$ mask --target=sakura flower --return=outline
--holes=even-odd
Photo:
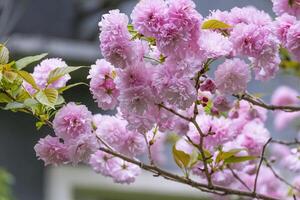
[[[227,37],[226,37],[219,33],[211,31],[203,31],[199,40],[199,44],[200,48],[203,52],[204,56],[208,58],[217,58],[222,56],[226,56],[230,54],[232,50],[232,44]]]
[[[40,139],[38,143],[36,144],[34,148],[36,152],[37,157],[45,162],[45,165],[53,164],[54,165],[59,165],[68,162],[67,151],[67,150],[66,146],[62,143],[60,142],[58,137],[53,137],[48,135],[44,138]]]
[[[287,34],[287,38],[286,47],[293,55],[295,60],[300,61],[300,22],[297,22],[297,23],[291,26]],[[299,9],[300,11],[300,7],[299,5]]]
[[[109,109],[113,109],[117,104],[118,102],[117,98],[118,98],[120,92],[119,91],[116,87],[115,79],[116,73],[115,68],[109,63],[102,59],[103,60],[97,60],[95,65],[92,65],[88,78],[91,78],[90,85],[90,89],[93,95],[93,97],[98,103],[98,107],[99,107],[105,110]]]
[[[129,184],[134,182],[137,176],[141,174],[141,170],[137,165],[130,163],[118,158],[113,158],[116,159],[117,164],[115,166],[112,170],[112,175],[114,182],[124,184]]]
[[[74,139],[81,135],[91,133],[92,127],[92,115],[90,111],[88,111],[87,107],[83,105],[76,105],[76,104],[72,102],[70,103],[69,103],[63,107],[57,112],[53,121],[53,127],[56,135],[66,141],[70,139]]]
[[[98,147],[99,149],[99,144],[97,138],[92,134],[83,134],[85,135],[80,135],[80,136],[74,139],[68,140],[66,143],[67,148],[68,146],[68,157],[72,164],[75,165],[76,165],[81,162],[88,163],[88,162],[90,159],[91,154],[92,154],[97,151]]]
[[[134,26],[137,31],[142,34],[149,37],[153,37],[159,33],[160,27],[162,27],[164,23],[166,10],[167,10],[167,6],[164,0],[141,0],[135,7],[132,12],[131,16],[133,23]]]
[[[131,64],[137,57],[135,51],[134,52],[135,43],[131,41],[131,36],[127,29],[129,19],[126,15],[122,13],[118,10],[112,10],[107,14],[103,15],[102,20],[98,23],[101,31],[99,38],[101,43],[100,47],[103,55],[105,59],[106,59],[116,67],[124,68]]]
[[[294,105],[300,102],[297,96],[299,96],[299,93],[295,90],[287,86],[279,86],[275,91],[272,96],[271,103],[278,106],[283,106]]]
[[[287,13],[291,15],[296,16],[298,18],[300,18],[300,1],[298,0],[288,1],[290,0],[273,0],[273,10],[277,15],[281,15]]]
[[[111,170],[116,164],[115,159],[113,159],[113,156],[102,151],[98,150],[93,154],[91,155],[89,163],[90,165],[96,173],[100,173],[105,176],[111,176]]]
[[[53,58],[49,59],[46,59],[42,61],[39,65],[35,66],[34,71],[32,74],[32,76],[34,79],[37,85],[40,89],[50,88],[54,88],[57,89],[66,85],[67,81],[71,79],[70,75],[65,75],[59,78],[59,79],[48,85],[48,79],[51,72],[52,71],[58,68],[67,67],[67,65],[62,59],[58,58]],[[24,86],[29,93],[34,94],[36,91],[29,83],[25,82],[24,81]]]
[[[221,92],[225,94],[234,94],[238,93],[243,92],[246,90],[247,84],[250,80],[251,76],[250,71],[247,64],[243,61],[237,58],[230,60],[226,60],[223,64],[219,65],[217,70],[215,72],[215,78],[217,89]]]
[[[163,26],[161,26],[159,34],[156,35],[157,45],[158,48],[164,55],[169,56],[174,55],[182,57],[193,51],[190,50],[196,50],[198,47],[194,41],[197,41],[199,37],[200,31],[199,27],[201,22],[201,16],[195,9],[195,5],[193,1],[189,0],[179,0],[177,1],[168,1],[168,8],[167,12]]]
[[[276,18],[276,21],[274,23],[277,36],[283,45],[285,46],[287,42],[287,35],[289,30],[291,26],[295,24],[297,20],[296,17],[289,15],[285,13],[285,14],[282,15]]]

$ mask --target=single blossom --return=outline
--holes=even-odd
[[[157,46],[160,51],[165,55],[170,56],[175,55],[173,56],[185,57],[185,56],[193,53],[193,51],[198,49],[198,45],[193,41],[197,41],[200,35],[200,31],[199,27],[201,22],[201,15],[196,11],[194,2],[190,0],[180,0],[176,1],[168,1],[168,8],[165,16],[165,20],[162,26],[161,25],[159,33],[155,37],[157,41]]]
[[[95,65],[92,65],[91,69],[90,70],[88,78],[90,78],[91,79],[90,84],[90,90],[93,95],[93,97],[98,103],[98,107],[99,107],[105,110],[110,109],[114,109],[118,102],[117,98],[119,97],[120,92],[116,87],[115,78],[116,80],[116,73],[115,69],[111,64],[106,61],[102,59],[103,60],[97,60]]]
[[[94,134],[90,134],[92,133],[89,134],[81,135],[78,137],[74,139],[71,139],[66,142],[66,145],[68,149],[68,157],[72,164],[75,165],[76,165],[81,162],[88,163],[92,154],[96,152],[99,147],[99,144],[97,139]]]
[[[106,59],[116,67],[124,68],[128,66],[134,62],[138,59],[141,59],[140,54],[136,49],[141,49],[140,46],[143,43],[131,41],[131,36],[127,28],[129,20],[127,16],[118,10],[113,10],[109,12],[109,14],[102,15],[102,19],[99,23],[100,30],[101,32],[99,38],[101,43],[100,47],[103,55],[105,59]]]
[[[68,74],[61,77],[57,80],[50,84],[48,84],[48,80],[50,73],[54,70],[58,68],[67,67],[67,65],[62,59],[58,58],[49,58],[51,59],[46,59],[42,61],[39,65],[35,66],[32,75],[35,81],[37,86],[41,89],[49,88],[53,88],[57,89],[65,86],[66,84],[71,78]],[[24,81],[24,86],[26,89],[30,94],[34,94],[36,91],[29,83],[25,82]]]
[[[36,151],[36,154],[39,159],[44,161],[45,165],[50,165],[48,164],[57,165],[63,164],[68,162],[67,150],[66,145],[60,142],[59,138],[57,137],[53,137],[48,135],[44,138],[40,139],[38,143],[34,146],[34,150]]]
[[[300,1],[298,0],[291,0],[293,1],[287,0],[273,0],[273,10],[277,15],[281,15],[287,13],[291,15],[296,16],[298,18],[300,18]]]
[[[67,141],[71,139],[76,139],[78,136],[91,133],[92,129],[92,115],[90,111],[88,110],[86,106],[82,105],[76,105],[76,104],[72,102],[70,103],[69,103],[63,107],[57,112],[53,121],[53,127],[56,135],[61,138]]]
[[[243,92],[246,90],[247,85],[250,80],[251,76],[250,71],[248,66],[244,61],[237,58],[230,60],[226,60],[223,64],[219,65],[216,71],[215,72],[215,79],[217,88],[221,93],[228,94],[234,94],[238,93]]]
[[[116,159],[117,164],[115,166],[112,170],[112,177],[114,181],[114,182],[124,184],[129,184],[134,182],[137,176],[141,174],[141,167],[140,169],[137,165],[130,163],[118,158],[113,158]]]
[[[289,15],[285,13],[285,14],[282,15],[276,18],[276,22],[275,20],[274,24],[276,32],[276,34],[282,44],[282,45],[286,46],[287,40],[287,35],[289,30],[291,26],[295,24],[297,21],[296,17]]]
[[[221,33],[219,33],[212,31],[203,31],[201,34],[201,36],[198,42],[199,42],[200,49],[204,55],[203,56],[207,58],[218,58],[222,56],[227,56],[232,52],[233,48],[232,49],[232,44],[229,40],[228,37],[223,36]]]
[[[167,6],[164,0],[141,0],[135,7],[132,12],[131,15],[132,23],[137,31],[142,34],[149,37],[154,37],[158,34],[159,34],[160,29],[163,25],[165,22],[165,17],[167,9]]]
[[[296,23],[290,27],[288,33],[287,32],[287,37],[286,48],[293,54],[294,58],[295,59],[300,62],[300,23],[298,20],[297,23]]]
[[[111,173],[112,173],[111,169],[117,164],[115,161],[114,157],[111,155],[102,151],[99,150],[97,151],[91,155],[89,162],[89,163],[92,168],[96,173],[100,173],[105,176],[112,176]]]

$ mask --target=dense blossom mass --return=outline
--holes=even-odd
[[[54,116],[53,122],[54,136],[49,135],[39,141],[34,148],[38,157],[47,164],[59,165],[70,163],[75,165],[81,162],[88,164],[96,172],[112,178],[116,183],[132,183],[141,172],[142,165],[136,165],[139,157],[149,158],[151,166],[162,165],[169,159],[164,154],[168,142],[173,143],[173,155],[177,165],[181,168],[187,178],[192,174],[202,183],[234,188],[243,191],[254,191],[251,195],[258,193],[280,199],[293,199],[293,194],[300,197],[300,192],[296,192],[295,187],[300,189],[300,178],[296,176],[292,181],[295,186],[291,187],[278,180],[269,164],[262,164],[267,145],[270,141],[271,133],[265,126],[267,119],[267,109],[276,110],[263,103],[259,97],[250,95],[247,87],[251,80],[256,80],[263,84],[277,75],[281,61],[280,50],[285,49],[295,61],[300,61],[300,0],[273,0],[274,5],[273,9],[277,16],[274,20],[268,14],[253,7],[233,8],[229,11],[213,10],[206,18],[199,14],[193,0],[140,0],[129,17],[118,10],[111,10],[108,14],[104,14],[99,24],[100,32],[100,49],[104,58],[96,61],[89,70],[90,91],[99,108],[105,110],[116,110],[116,115],[92,114],[86,106],[72,102],[62,106]],[[271,100],[273,106],[284,107],[274,112],[274,124],[276,130],[284,130],[289,124],[300,116],[300,112],[285,112],[289,106],[300,105],[299,92],[286,86],[281,86],[274,93]],[[47,86],[47,78],[52,70],[67,66],[61,59],[49,59],[36,66],[32,75],[39,88],[51,88],[58,89],[64,87],[69,79],[69,75],[61,76],[54,82]],[[268,150],[279,166],[286,168],[293,172],[300,172],[300,153],[299,148],[273,144]],[[32,96],[37,90],[31,83],[23,82],[24,87]],[[119,153],[127,159],[109,153],[103,149]]]

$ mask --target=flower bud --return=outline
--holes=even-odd
[[[0,44],[0,64],[7,64],[9,60],[9,51],[4,45]]]

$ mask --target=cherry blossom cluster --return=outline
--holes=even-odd
[[[130,159],[137,160],[148,155],[152,166],[163,165],[167,160],[164,154],[168,140],[175,139],[173,151],[176,162],[188,178],[192,173],[201,183],[238,189],[242,191],[252,191],[280,199],[293,199],[288,191],[291,187],[283,183],[275,175],[269,163],[261,165],[266,145],[270,142],[271,134],[265,126],[267,118],[267,109],[263,106],[259,106],[260,100],[255,103],[242,99],[243,95],[248,93],[247,86],[253,77],[262,84],[276,76],[281,61],[279,52],[280,48],[286,48],[295,60],[300,61],[300,1],[274,0],[274,11],[278,16],[274,21],[268,14],[253,7],[233,8],[228,11],[214,10],[205,18],[197,11],[193,0],[140,0],[129,17],[117,9],[103,15],[99,23],[100,33],[100,49],[104,58],[98,60],[91,66],[88,77],[92,96],[102,110],[117,110],[115,115],[92,114],[86,107],[72,102],[65,105],[56,113],[52,123],[55,136],[47,136],[39,141],[35,148],[38,157],[47,164],[59,165],[70,163],[75,165],[81,162],[90,165],[95,172],[111,177],[118,183],[132,183],[140,173],[142,167],[100,149],[104,148],[120,153]],[[273,157],[280,161],[279,165],[287,168],[296,173],[300,171],[300,150],[296,147],[290,148],[279,144],[273,145],[268,150]],[[271,102],[273,106],[296,106],[300,103],[299,92],[282,85],[273,95]],[[47,79],[51,70],[66,65],[61,59],[49,59],[36,66],[32,75],[40,87],[46,87]],[[275,129],[282,130],[292,121],[300,116],[300,112],[275,111]],[[55,88],[65,86],[70,77],[65,74],[49,86]],[[300,177],[294,176],[292,189],[300,189]],[[24,82],[27,92],[34,93],[34,88]],[[189,158],[189,163],[185,163],[182,156],[175,157],[179,154]],[[295,191],[291,193],[298,196],[300,192]]]

